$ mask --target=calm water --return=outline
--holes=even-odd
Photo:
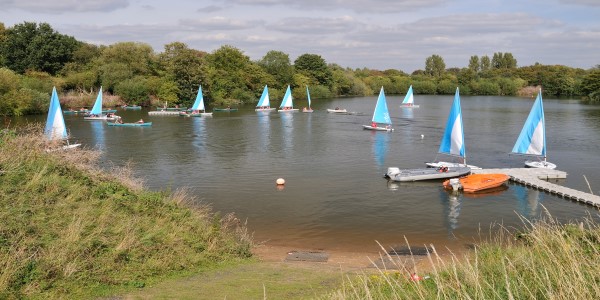
[[[571,220],[598,214],[592,208],[511,183],[508,189],[491,196],[472,198],[461,195],[455,197],[443,190],[440,182],[389,183],[381,177],[388,167],[419,168],[436,156],[453,96],[417,96],[415,100],[421,108],[409,109],[398,108],[403,97],[388,96],[388,103],[396,131],[392,133],[362,131],[361,124],[369,124],[377,97],[353,98],[314,102],[315,113],[258,113],[248,106],[237,112],[215,112],[213,118],[186,118],[175,116],[148,116],[146,111],[119,111],[127,123],[142,118],[155,124],[150,128],[115,128],[98,121],[85,121],[79,116],[64,116],[74,140],[104,150],[103,160],[121,165],[131,160],[137,173],[153,189],[189,187],[201,203],[209,203],[216,211],[233,212],[247,222],[257,241],[316,248],[367,250],[378,249],[375,240],[387,245],[403,244],[405,235],[412,245],[429,243],[456,248],[473,241],[481,228],[485,233],[493,222],[509,226],[520,226],[519,214],[535,219],[547,208],[553,216],[563,220]],[[598,160],[600,133],[600,107],[582,105],[578,101],[545,99],[548,158],[569,174],[560,184],[587,191],[586,176],[595,193],[600,194],[600,164]],[[535,99],[503,97],[461,97],[468,162],[483,167],[520,167],[524,158],[508,156]],[[357,113],[352,115],[331,115],[325,108],[342,107]],[[280,176],[288,181],[283,189],[276,188],[275,181]],[[296,101],[298,107],[306,104]]]

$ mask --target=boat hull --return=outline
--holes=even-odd
[[[278,109],[278,112],[297,112],[300,110],[298,109]]]
[[[364,130],[382,131],[385,131],[390,132],[395,130],[392,128],[383,127],[379,127],[375,126],[375,127],[368,125],[362,125]]]
[[[141,110],[141,106],[124,106],[123,109],[128,110]]]
[[[507,182],[510,178],[510,176],[503,174],[472,174],[458,179],[459,184],[457,187],[467,193],[473,193],[493,189],[498,187],[502,185]],[[447,189],[452,189],[454,188],[450,179],[443,182],[443,186]]]
[[[471,165],[467,165],[459,163],[449,162],[439,161],[441,162],[426,162],[426,164],[427,166],[432,168],[447,167],[468,167],[472,169],[482,169],[482,168],[477,166]]]
[[[327,109],[327,112],[330,113],[338,113],[340,114],[347,113],[347,110],[345,109]]]
[[[531,161],[529,160],[524,162],[526,167],[535,168],[554,169],[556,168],[556,165],[552,163],[544,161]]]
[[[213,111],[218,112],[235,112],[239,110],[236,108],[214,108]]]
[[[108,123],[107,122],[108,126],[125,127],[145,127],[152,126],[152,122],[147,122],[143,123]]]
[[[187,107],[175,108],[171,107],[167,108],[161,107],[156,107],[157,111],[183,111],[187,110]]]
[[[302,111],[302,112],[307,113],[311,113],[314,111],[311,109],[304,108]]]
[[[180,114],[181,116],[194,117],[212,117],[213,113],[188,113],[184,114]]]
[[[419,108],[419,105],[415,105],[401,104],[400,107],[403,108]]]
[[[263,111],[268,112],[276,110],[276,108],[258,108],[254,110],[257,111]]]
[[[429,180],[444,179],[458,177],[466,175],[470,173],[471,169],[467,167],[451,167],[444,171],[432,168],[414,169],[410,169],[388,168],[388,170],[384,177],[392,181],[407,182]]]
[[[88,117],[84,117],[84,120],[106,120],[113,121],[121,118],[119,116],[109,117],[104,116],[96,117],[86,116]]]

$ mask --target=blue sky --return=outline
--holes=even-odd
[[[436,54],[443,57],[447,67],[466,67],[471,55],[491,56],[496,52],[511,52],[517,60],[519,66],[531,65],[537,62],[544,64],[558,64],[587,69],[600,64],[600,0],[316,0],[173,0],[169,1],[109,0],[0,0],[0,21],[7,27],[26,21],[49,23],[55,30],[89,43],[109,45],[121,41],[135,41],[149,44],[158,52],[162,52],[165,44],[177,41],[184,42],[191,48],[210,52],[224,45],[231,45],[240,49],[253,60],[258,60],[270,50],[282,51],[290,55],[292,62],[300,55],[306,53],[319,54],[328,62],[351,68],[398,69],[409,73],[424,67],[426,57]]]

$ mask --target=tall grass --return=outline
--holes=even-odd
[[[419,272],[421,280],[412,280],[409,275],[416,270],[399,266],[400,272],[381,270],[375,275],[366,275],[357,280],[347,280],[343,288],[327,296],[328,299],[600,299],[600,226],[590,217],[581,223],[560,224],[549,217],[533,224],[524,219],[525,231],[516,232],[500,227],[492,240],[478,245],[470,252],[461,257],[453,255],[449,258],[442,258],[434,249],[428,256],[430,272]]]
[[[188,205],[196,202],[190,194],[183,191],[170,195],[165,192],[151,192],[144,190],[139,180],[131,177],[129,170],[116,168],[107,172],[94,164],[97,152],[86,150],[48,152],[39,127],[32,127],[19,134],[5,130],[0,131],[0,228],[0,298],[85,298],[112,294],[119,290],[142,286],[168,276],[200,271],[220,263],[239,260],[250,256],[251,240],[244,225],[232,214],[222,218],[212,213],[209,208]]]

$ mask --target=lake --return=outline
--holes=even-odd
[[[152,128],[109,127],[101,121],[84,121],[82,117],[66,115],[65,119],[73,140],[103,151],[102,162],[120,165],[131,162],[137,176],[143,178],[150,189],[157,190],[186,188],[197,197],[198,203],[210,204],[214,210],[224,213],[233,212],[248,225],[257,242],[317,249],[376,250],[378,241],[385,246],[404,244],[405,237],[413,246],[434,243],[439,247],[459,248],[476,240],[481,230],[485,236],[492,223],[509,227],[521,225],[520,215],[532,219],[540,217],[547,208],[552,216],[562,221],[576,220],[591,215],[597,218],[597,209],[511,183],[506,190],[484,197],[456,196],[444,190],[440,181],[408,183],[390,183],[382,177],[388,167],[422,168],[425,162],[445,157],[437,153],[453,96],[415,96],[419,108],[399,108],[404,95],[386,97],[395,129],[392,133],[364,131],[361,125],[370,123],[377,96],[313,101],[313,113],[255,112],[253,106],[242,107],[239,112],[215,112],[213,118],[190,118],[175,116],[148,116],[147,111],[118,111],[126,123],[142,119],[153,122]],[[584,175],[595,194],[600,193],[600,164],[598,159],[600,135],[600,107],[582,104],[576,100],[544,99],[548,159],[569,175],[558,183],[572,188],[589,191]],[[509,155],[535,99],[510,97],[473,97],[461,96],[467,163],[490,168],[523,166],[524,157]],[[327,114],[326,108],[342,107],[353,113],[349,115]],[[280,177],[286,180],[284,188],[278,188],[274,182]],[[25,118],[29,121],[45,121],[45,116]],[[296,100],[296,106],[304,106],[306,102]]]

